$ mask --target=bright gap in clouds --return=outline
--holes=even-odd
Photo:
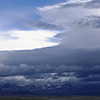
[[[58,45],[58,43],[54,37],[58,32],[57,31],[41,30],[24,31],[15,30],[11,30],[13,31],[1,32],[0,33],[0,50],[3,50],[1,51],[6,50],[29,50],[33,49],[46,47],[51,46]],[[53,38],[55,41],[52,41]]]

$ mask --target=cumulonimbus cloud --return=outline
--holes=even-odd
[[[100,66],[100,36],[99,21],[100,13],[99,11],[100,9],[98,5],[100,4],[99,0],[87,0],[89,1],[83,0],[79,0],[75,2],[77,0],[72,0],[74,1],[57,4],[53,6],[39,7],[37,12],[41,17],[41,22],[45,23],[48,27],[48,25],[52,25],[56,26],[56,28],[60,27],[64,30],[61,31],[60,29],[60,33],[55,36],[56,38],[60,39],[60,44],[56,46],[45,48],[33,50],[20,51],[0,52],[0,63],[4,63],[0,65],[0,72],[1,78],[6,80],[2,80],[2,82],[8,82],[8,80],[12,79],[12,80],[16,79],[15,83],[19,82],[18,81],[18,77],[25,82],[30,84],[34,80],[35,83],[42,82],[47,83],[52,81],[56,83],[59,81],[60,83],[69,82],[74,82],[72,81],[79,82],[83,82],[83,84],[87,83],[88,82],[92,83],[93,82],[97,83],[100,82],[100,76],[99,72]],[[52,27],[49,29],[52,30]],[[37,26],[40,27],[42,26]]]

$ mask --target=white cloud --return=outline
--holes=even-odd
[[[20,50],[29,49],[33,49],[45,47],[56,45],[59,43],[54,42],[50,42],[49,39],[54,37],[58,32],[57,31],[41,30],[24,31],[15,30],[11,30],[13,31],[1,32],[0,33],[0,50]]]
[[[94,8],[90,9],[87,7],[84,6],[88,3],[86,2],[90,2],[93,0],[70,0],[64,3],[61,3],[51,6],[38,7],[38,11],[37,13],[41,16],[43,21],[45,21],[49,23],[52,23],[59,26],[60,28],[60,26],[65,28],[69,26],[67,25],[70,25],[69,27],[72,27],[70,24],[71,23],[78,19],[80,19],[84,18],[88,16],[94,16],[92,15],[96,16],[100,16],[100,11],[99,11],[100,9],[96,9]]]
[[[0,77],[1,82],[0,83],[11,83],[19,85],[25,84],[24,85],[32,84],[30,83],[33,82],[31,79],[27,79],[23,76],[9,76],[7,77]]]
[[[92,1],[93,0],[69,0],[68,3],[84,3]]]
[[[52,23],[60,27],[64,27],[62,28],[67,29],[69,28],[71,31],[69,32],[65,30],[65,32],[62,32],[63,34],[59,36],[62,38],[61,42],[63,43],[65,47],[74,48],[98,48],[100,44],[99,43],[100,37],[99,32],[100,34],[100,29],[98,29],[94,27],[90,28],[88,24],[88,23],[92,23],[90,22],[86,22],[84,26],[85,26],[85,28],[80,26],[80,23],[82,23],[83,19],[86,19],[92,16],[100,16],[100,12],[99,9],[100,11],[99,7],[98,9],[91,7],[93,8],[86,7],[87,1],[89,6],[89,1],[91,4],[92,0],[69,0],[69,1],[51,6],[41,7],[43,8],[38,9],[38,15],[39,13],[42,17],[42,21],[43,20],[49,23]],[[75,26],[75,22],[77,22],[77,19],[79,21],[78,26]],[[97,24],[98,26],[98,22],[96,21],[92,24]],[[82,21],[80,21],[81,19]]]
[[[79,3],[84,3],[92,1],[93,0],[70,0],[64,3],[61,3],[51,6],[40,7],[36,8],[40,11],[46,11],[56,9],[61,8],[61,6],[64,6],[68,4]]]

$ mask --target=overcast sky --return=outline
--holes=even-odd
[[[19,85],[22,84],[26,85],[29,84],[55,84],[76,83],[85,83],[83,84],[91,83],[96,84],[100,82],[100,25],[100,0],[0,0],[0,83],[11,83]]]

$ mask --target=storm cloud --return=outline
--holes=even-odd
[[[59,45],[38,49],[33,50],[13,51],[1,51],[0,54],[0,77],[1,83],[28,84],[33,84],[37,83],[37,84],[41,82],[41,84],[51,83],[56,84],[62,84],[70,82],[73,83],[82,83],[84,84],[91,83],[95,84],[100,82],[100,26],[99,22],[100,18],[99,6],[100,4],[99,0],[70,0],[63,3],[61,3],[54,5],[42,7],[38,7],[36,13],[41,17],[40,21],[36,22],[35,24],[33,23],[26,23],[31,27],[38,28],[48,30],[58,30],[58,34],[57,34],[53,37],[59,40]]]

